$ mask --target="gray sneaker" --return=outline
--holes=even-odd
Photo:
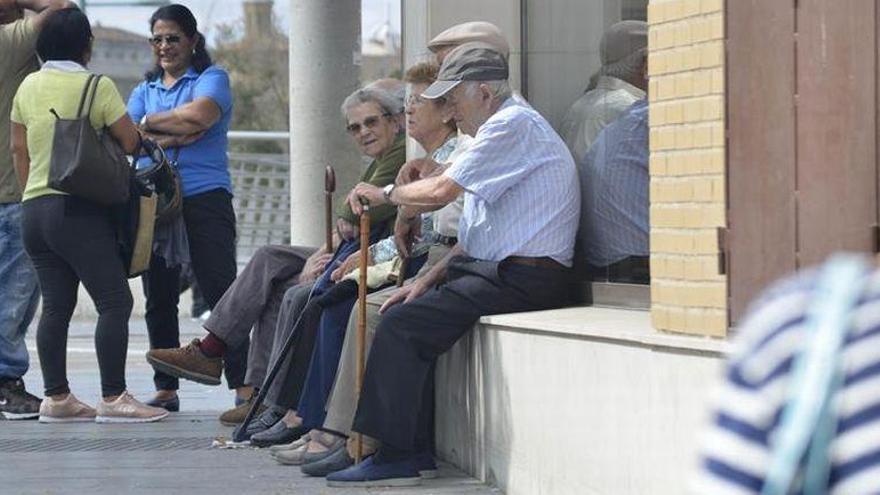
[[[20,378],[12,380],[4,380],[0,381],[0,418],[12,420],[17,420],[36,419],[39,415],[41,399],[27,392],[23,381]]]

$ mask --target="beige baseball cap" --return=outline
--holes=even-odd
[[[509,56],[510,48],[509,44],[505,37],[497,26],[489,22],[481,21],[473,21],[456,25],[449,28],[439,34],[430,41],[427,46],[430,51],[436,52],[445,47],[464,44],[470,42],[482,42],[492,46],[495,50],[506,58]]]

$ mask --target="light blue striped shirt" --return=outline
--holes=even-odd
[[[649,155],[648,104],[646,98],[636,102],[615,121],[602,130],[579,167],[582,195],[580,237],[589,265],[604,267],[632,256],[649,256],[649,176],[648,165]]]
[[[724,382],[716,395],[712,422],[702,443],[701,468],[691,485],[691,493],[711,495],[757,495],[763,489],[776,432],[780,422],[781,412],[787,399],[794,358],[800,350],[807,335],[807,310],[814,301],[819,271],[808,270],[775,286],[751,309],[749,315],[738,328],[734,348],[727,365]],[[851,316],[852,324],[842,348],[844,376],[842,387],[833,399],[836,411],[837,433],[830,447],[831,470],[827,494],[880,494],[880,271],[875,271]]]
[[[534,110],[508,98],[495,113],[479,128],[469,149],[457,158],[445,174],[466,190],[463,212],[459,222],[459,242],[470,257],[489,261],[500,261],[509,256],[549,257],[566,266],[571,266],[580,202],[576,168],[568,148],[547,121]]]

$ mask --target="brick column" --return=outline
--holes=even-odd
[[[717,228],[726,225],[725,202],[725,154],[724,119],[725,97],[723,0],[651,0],[648,9],[649,37],[650,165],[651,183],[650,198],[652,301],[652,320],[655,328],[665,331],[723,337],[727,330],[727,278],[719,274]]]

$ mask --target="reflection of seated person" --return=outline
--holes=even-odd
[[[635,103],[617,120],[603,130],[579,167],[582,195],[580,241],[591,273],[598,279],[620,282],[645,283],[649,281],[648,261],[649,251],[649,239],[648,104],[645,98]]]
[[[565,116],[560,129],[560,133],[573,155],[576,163],[580,164],[603,128],[614,121],[634,103],[646,95],[647,85],[646,71],[647,59],[647,23],[642,21],[626,20],[613,25],[603,35],[600,48],[602,66],[592,78],[586,92],[573,104]]]

